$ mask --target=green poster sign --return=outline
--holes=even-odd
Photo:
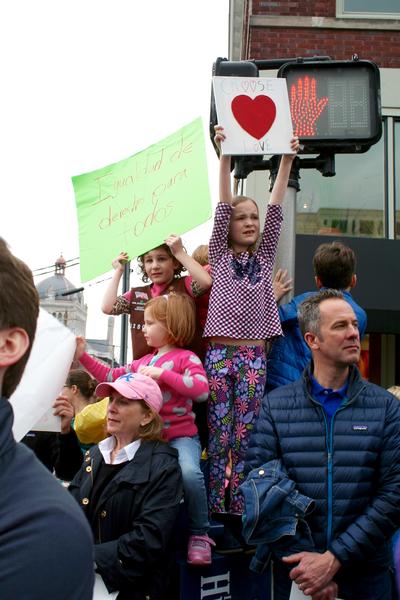
[[[160,245],[170,233],[181,235],[211,218],[211,203],[202,122],[199,118],[163,140],[124,160],[92,172],[72,177],[78,215],[79,231],[81,280],[86,282],[110,270],[112,260],[122,251],[128,252],[131,258]]]

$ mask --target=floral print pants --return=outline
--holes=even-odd
[[[244,481],[244,460],[250,436],[260,409],[266,380],[266,360],[264,346],[229,346],[213,343],[208,345],[205,361],[205,369],[208,375],[210,390],[208,409],[209,442],[208,453],[210,466],[209,487],[209,513],[225,512],[225,471],[231,451],[232,469],[230,484],[230,498],[229,513],[243,513],[243,500],[237,492],[238,486]]]

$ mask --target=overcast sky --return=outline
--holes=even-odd
[[[134,154],[166,136],[201,115],[206,129],[208,124],[212,63],[219,56],[228,56],[228,0],[154,0],[146,2],[131,0],[14,0],[0,5],[1,88],[1,234],[9,243],[13,252],[35,270],[52,264],[61,252],[67,260],[79,256],[78,232],[71,176],[97,169]],[[85,300],[89,307],[87,337],[106,337],[106,320],[99,307],[105,284],[93,282],[85,286]],[[209,239],[210,223],[183,237],[189,251]],[[207,139],[211,192],[215,203],[217,159]],[[74,284],[79,285],[79,268],[67,269],[66,275]]]

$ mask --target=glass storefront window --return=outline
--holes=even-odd
[[[380,141],[363,154],[341,154],[335,156],[336,172],[335,177],[324,177],[317,171],[313,169],[301,169],[300,190],[297,195],[297,209],[296,234],[326,235],[381,238],[385,236],[384,217],[385,196],[384,175],[384,142],[382,137]],[[400,128],[398,132],[400,137]]]
[[[395,236],[398,240],[400,237],[400,172],[400,120],[394,121],[394,179],[395,201]]]
[[[375,0],[337,0],[336,5],[336,9],[337,17],[379,18],[390,18],[398,19],[400,14],[400,9],[398,0],[381,0],[378,2]]]

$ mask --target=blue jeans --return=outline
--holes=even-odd
[[[181,437],[170,440],[169,444],[179,452],[179,458],[178,458],[182,473],[185,505],[187,509],[189,530],[191,535],[202,535],[206,534],[209,528],[207,494],[203,474],[200,467],[201,447],[198,436],[192,437]]]

